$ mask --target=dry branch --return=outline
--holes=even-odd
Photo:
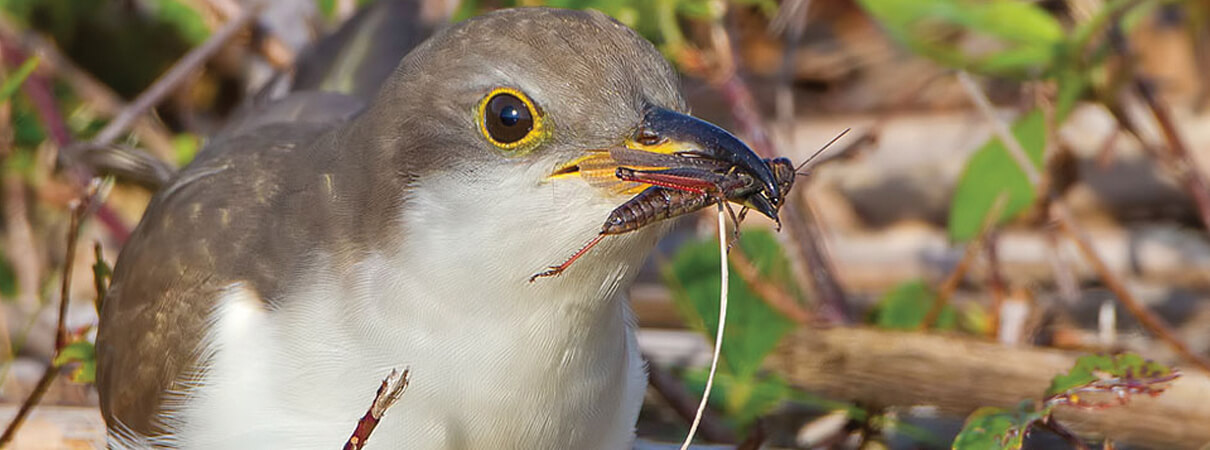
[[[66,254],[60,289],[61,295],[56,328],[55,355],[67,344],[67,331],[65,325],[67,312],[70,302],[70,288],[77,244],[82,224],[85,218],[97,209],[107,192],[107,185],[94,181],[85,196],[73,205],[68,230]],[[39,402],[49,388],[59,371],[52,358],[34,389],[27,398],[0,437],[0,448],[4,448],[6,444],[10,443],[30,412]]]
[[[1122,304],[1150,331],[1173,348],[1187,360],[1210,373],[1210,359],[1196,353],[1172,331],[1165,321],[1138,301],[1121,280],[1108,267],[1087,239],[1086,234],[1061,198],[1051,198],[1050,215],[1077,244],[1086,260],[1092,264],[1101,278],[1114,293]],[[1042,177],[1038,170],[1029,159],[1023,148],[1004,122],[997,119],[987,97],[966,72],[960,72],[958,76],[970,97],[987,121],[992,124],[993,130],[1018,165],[1026,175],[1032,187],[1036,190],[1041,186]],[[1039,193],[1039,197],[1047,197],[1047,193]]]
[[[800,285],[812,290],[811,298],[816,300],[820,307],[818,313],[822,318],[838,323],[845,323],[850,320],[845,292],[837,281],[836,276],[823,242],[823,236],[817,219],[803,200],[802,189],[795,189],[785,200],[781,212],[787,233],[785,239],[789,241],[789,256],[799,277]],[[718,63],[712,68],[707,68],[702,65],[687,64],[690,71],[696,71],[721,93],[741,131],[755,152],[765,157],[774,157],[782,154],[770,137],[766,124],[758,111],[757,104],[749,87],[736,71],[739,55],[731,45],[731,37],[727,29],[717,20],[711,27],[712,46]]]
[[[1041,398],[1054,375],[1066,372],[1074,365],[1078,353],[1031,347],[1007,347],[991,342],[969,338],[912,332],[896,332],[864,328],[803,328],[785,338],[766,364],[794,385],[839,399],[880,406],[932,406],[945,413],[964,416],[983,406],[1013,407],[1023,399]],[[1188,371],[1159,397],[1135,396],[1127,406],[1095,410],[1060,407],[1058,420],[1085,437],[1108,436],[1119,442],[1127,442],[1152,448],[1191,449],[1210,443],[1210,379],[1200,371]]]
[[[382,381],[368,410],[358,422],[356,427],[344,446],[344,450],[360,450],[366,445],[371,434],[375,429],[384,413],[402,397],[410,381],[409,376],[410,372],[407,368],[401,373],[393,369],[389,375]]]
[[[731,250],[728,258],[736,273],[752,290],[771,307],[789,319],[799,324],[805,324],[811,320],[811,316],[799,303],[797,299],[779,286],[762,278],[758,270],[740,247],[736,247]]]
[[[129,129],[136,120],[165,98],[242,30],[254,20],[263,3],[257,2],[255,6],[243,9],[239,15],[226,23],[209,37],[206,42],[190,51],[125,108],[87,143],[70,147],[64,150],[69,158],[73,158],[78,153],[88,148],[101,147],[110,144]]]
[[[648,380],[650,385],[669,405],[679,416],[687,422],[692,421],[695,415],[698,401],[688,390],[680,380],[653,363],[649,357],[644,356],[648,372]],[[720,443],[731,443],[737,440],[734,434],[717,415],[710,410],[705,410],[699,425],[698,433],[708,441]]]
[[[19,31],[17,26],[5,18],[0,16],[0,38],[19,46],[28,54],[35,54],[42,57],[41,67],[65,82],[71,87],[73,92],[99,113],[108,116],[116,115],[127,106],[125,102],[111,89],[77,66],[68,58],[61,53],[55,45],[35,33]],[[146,116],[142,116],[134,123],[134,132],[151,152],[163,161],[172,161],[174,151],[170,132],[158,122]]]

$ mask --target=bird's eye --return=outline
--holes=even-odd
[[[513,89],[500,88],[488,95],[480,104],[481,127],[484,134],[494,145],[506,149],[513,149],[533,140],[541,127],[541,118],[532,102],[522,93]]]

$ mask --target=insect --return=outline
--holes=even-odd
[[[530,283],[541,277],[558,276],[607,236],[627,233],[659,221],[694,212],[712,204],[717,204],[731,212],[732,221],[738,226],[749,209],[755,210],[775,221],[780,230],[779,212],[781,199],[785,199],[792,187],[799,170],[850,130],[846,129],[813,155],[796,168],[788,158],[764,159],[765,163],[772,169],[778,190],[777,201],[771,200],[770,194],[754,177],[744,172],[719,173],[708,167],[683,167],[655,170],[642,170],[619,166],[614,173],[618,179],[651,185],[611,212],[597,235],[561,264],[548,267],[530,277]],[[737,217],[726,202],[739,203],[743,207]]]

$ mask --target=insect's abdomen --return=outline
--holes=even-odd
[[[645,190],[638,195],[612,211],[603,225],[601,233],[606,235],[621,234],[632,231],[657,221],[688,213],[705,206],[708,196],[703,194],[674,190],[653,186]]]

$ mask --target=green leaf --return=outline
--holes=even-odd
[[[83,384],[88,384],[95,383],[96,379],[96,370],[97,364],[95,359],[83,362],[71,373],[71,379],[74,383]]]
[[[204,42],[210,33],[210,29],[197,11],[184,2],[177,0],[156,0],[154,2],[157,18],[162,21],[173,25],[191,45],[199,45]]]
[[[95,347],[92,343],[85,340],[79,340],[70,343],[62,348],[56,356],[53,362],[56,366],[60,366],[73,362],[81,362],[95,359]]]
[[[1047,71],[1056,59],[1056,52],[1064,37],[1063,27],[1044,10],[1032,3],[1013,0],[976,1],[972,0],[860,0],[860,4],[884,27],[891,36],[923,55],[950,66],[986,73],[1005,75]],[[961,46],[961,39],[953,39],[954,35],[962,33],[983,36],[992,42],[978,47],[992,50],[976,52]]]
[[[777,376],[738,378],[730,374],[716,373],[714,385],[711,392],[710,403],[716,407],[720,407],[725,414],[741,431],[757,419],[771,412],[790,396],[792,389],[785,380]],[[703,392],[708,374],[708,369],[688,370],[684,375],[687,387],[694,393]]]
[[[57,368],[75,362],[81,363],[71,374],[72,381],[78,383],[91,383],[95,381],[96,364],[95,345],[87,340],[78,340],[67,345],[60,350],[54,359],[53,363]]]
[[[188,133],[181,133],[173,137],[172,144],[173,144],[175,161],[178,167],[183,167],[189,164],[195,157],[201,146],[201,140],[198,136]]]
[[[923,281],[916,280],[902,283],[890,291],[880,300],[873,313],[874,323],[881,328],[904,330],[915,330],[920,328],[929,311],[933,306],[936,300],[936,293]],[[950,305],[946,305],[939,314],[934,326],[939,329],[953,329],[956,323],[957,316],[954,310]]]
[[[740,378],[750,378],[756,373],[765,357],[793,324],[770,307],[748,287],[740,277],[732,275],[729,282],[728,319],[722,346],[720,370]],[[676,304],[687,322],[713,339],[718,326],[719,276],[719,257],[717,244],[713,239],[688,244],[678,251],[665,273],[668,283],[673,289]],[[788,264],[777,242],[769,232],[745,232],[738,243],[766,281],[784,286],[791,286]]]
[[[1064,67],[1059,70],[1057,77],[1058,91],[1055,102],[1055,125],[1061,124],[1074,108],[1079,100],[1083,97],[1089,86],[1089,80],[1081,70]]]
[[[1082,355],[1068,373],[1055,376],[1046,392],[1048,402],[1055,401],[1076,404],[1087,404],[1096,403],[1080,397],[1092,394],[1109,394],[1115,401],[1123,399],[1122,394],[1131,394],[1144,393],[1153,395],[1163,391],[1164,385],[1180,375],[1167,366],[1155,362],[1149,361],[1134,353],[1126,353],[1118,355]]]
[[[949,223],[950,238],[955,241],[964,241],[975,238],[999,196],[1005,195],[1005,202],[998,215],[1000,223],[1009,221],[1025,210],[1034,202],[1036,195],[1025,174],[1009,154],[1004,144],[994,136],[971,156],[955,188],[950,210]],[[1013,133],[1035,166],[1041,169],[1046,136],[1045,120],[1041,111],[1034,110],[1017,121],[1012,127]]]
[[[1045,418],[1049,413],[1049,408],[1036,412],[1032,401],[1027,400],[1020,403],[1014,411],[992,407],[982,407],[969,416],[963,428],[953,442],[952,449],[1020,449],[1031,426],[1036,422]]]
[[[13,140],[14,147],[36,148],[46,139],[46,135],[42,128],[40,120],[36,112],[25,96],[18,96],[12,99],[12,125],[14,133]]]
[[[112,277],[112,269],[104,259],[101,246],[99,243],[94,246],[94,255],[95,261],[92,267],[94,278],[94,288],[96,292],[96,298],[94,304],[97,312],[100,313],[108,289],[109,283]]]
[[[13,72],[7,75],[2,85],[0,85],[0,102],[8,101],[12,96],[29,77],[40,63],[41,59],[36,55],[28,58]]]

